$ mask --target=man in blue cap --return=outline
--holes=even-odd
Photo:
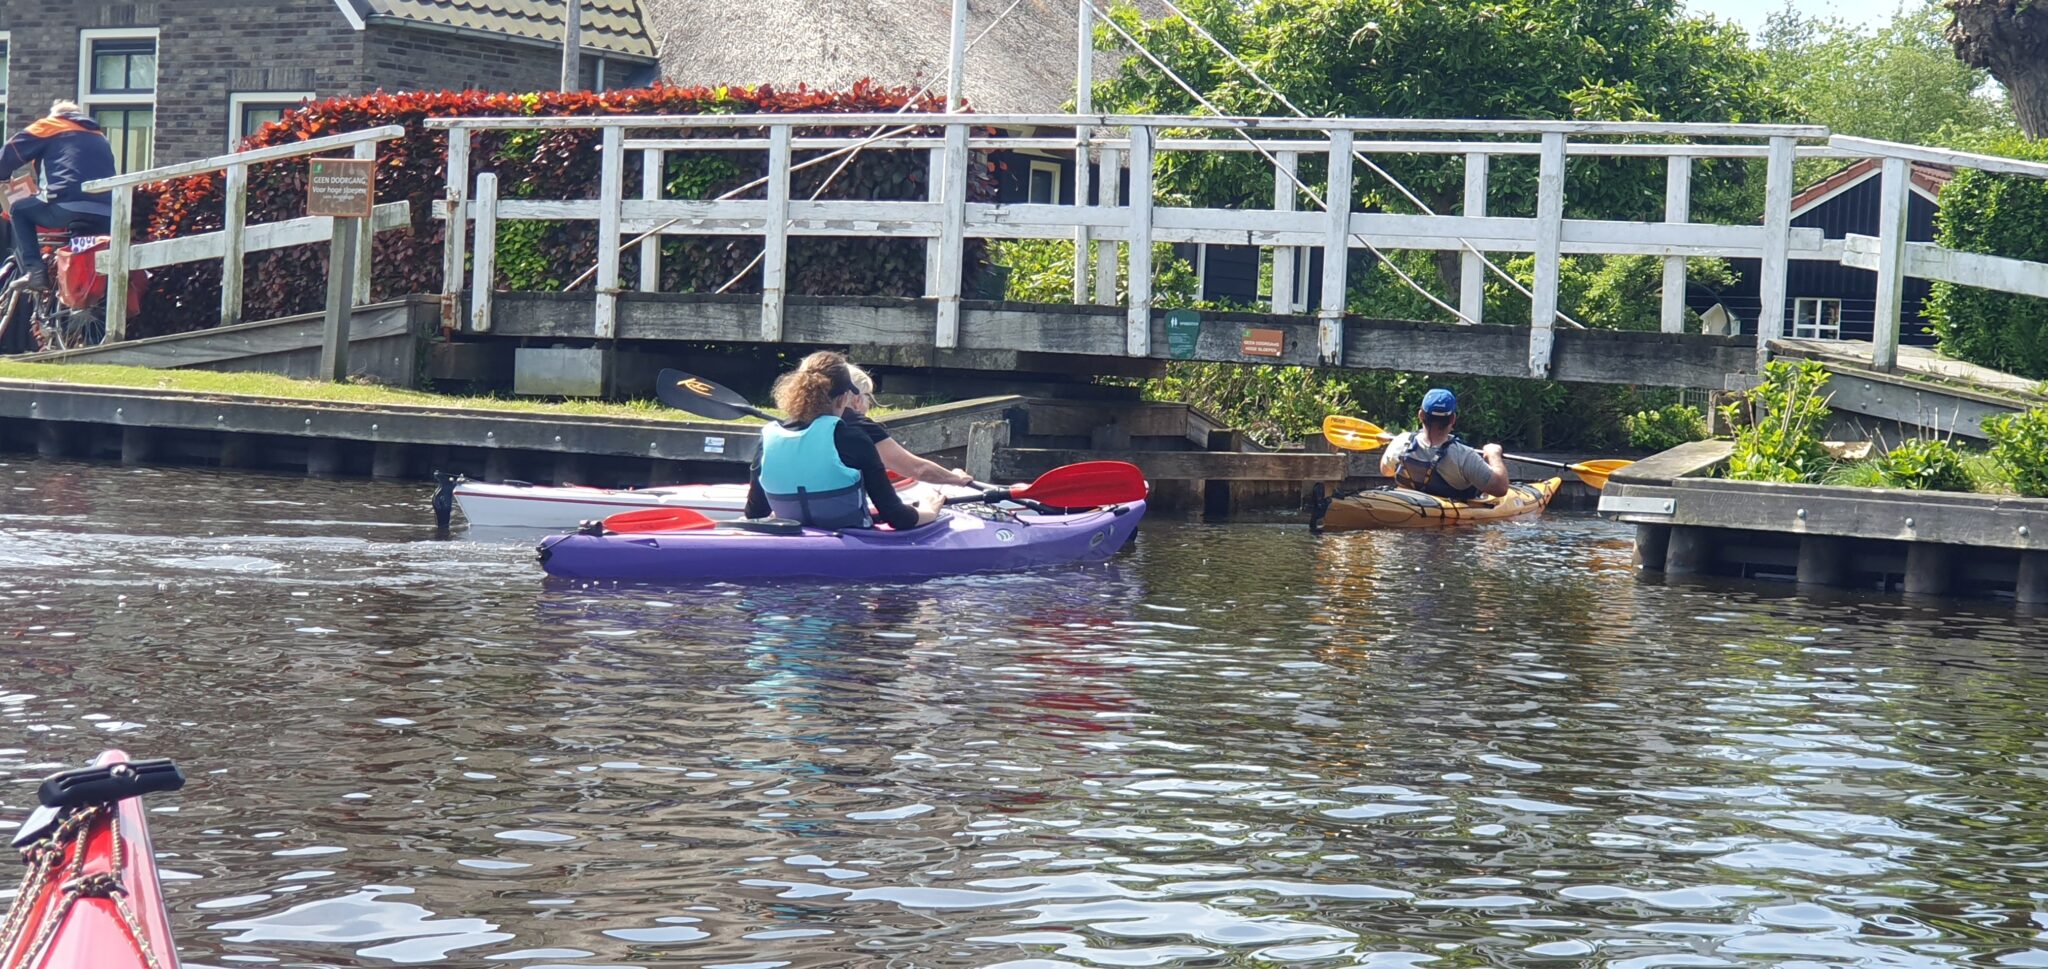
[[[1457,419],[1457,401],[1452,391],[1437,387],[1425,393],[1419,412],[1422,429],[1396,435],[1384,449],[1380,464],[1382,474],[1394,478],[1399,486],[1456,501],[1470,501],[1483,495],[1497,497],[1507,494],[1509,479],[1501,446],[1491,443],[1477,450],[1458,440],[1453,432]]]

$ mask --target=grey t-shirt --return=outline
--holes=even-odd
[[[1435,474],[1453,489],[1481,488],[1492,479],[1493,472],[1480,451],[1457,441],[1448,441],[1439,448],[1428,447],[1418,431],[1399,433],[1387,446],[1387,453],[1397,458],[1411,454],[1409,447],[1414,446],[1411,458],[1426,462],[1436,458]],[[1442,457],[1437,459],[1438,450],[1444,451]]]

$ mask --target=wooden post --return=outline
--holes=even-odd
[[[791,143],[792,129],[787,125],[773,125],[769,131],[769,154],[766,190],[768,206],[763,239],[761,333],[763,341],[776,342],[783,338],[787,270],[790,193]]]
[[[337,382],[345,381],[349,372],[348,360],[354,274],[353,267],[360,219],[334,217],[328,263],[328,288],[322,350],[319,373],[322,379]]]
[[[1271,305],[1273,313],[1287,315],[1298,311],[1294,300],[1298,254],[1297,247],[1276,247],[1271,250],[1273,259]],[[1274,210],[1278,212],[1296,212],[1299,193],[1297,183],[1299,160],[1299,152],[1283,151],[1275,154]]]
[[[1774,137],[1770,140],[1764,213],[1764,245],[1760,268],[1760,310],[1756,343],[1757,366],[1759,370],[1769,359],[1769,341],[1783,336],[1787,295],[1789,242],[1795,139],[1790,137]]]
[[[949,50],[946,95],[946,110],[949,114],[961,112],[969,6],[968,0],[953,0]]]
[[[925,277],[924,296],[935,299],[939,296],[938,284],[943,249],[942,234],[936,234],[926,239],[925,250]],[[927,201],[936,204],[943,204],[943,185],[945,180],[946,156],[942,147],[927,150]]]
[[[1342,361],[1344,322],[1348,293],[1348,263],[1353,183],[1353,133],[1347,129],[1329,131],[1328,182],[1325,195],[1328,219],[1325,230],[1323,274],[1319,304],[1319,358],[1325,366],[1339,366]]]
[[[1153,271],[1153,132],[1141,125],[1130,128],[1130,163],[1131,176],[1130,209],[1131,231],[1128,255],[1128,271],[1127,356],[1148,356],[1150,351]]]
[[[1712,529],[1692,526],[1670,526],[1664,570],[1669,576],[1682,576],[1698,574],[1708,570],[1712,562]]]
[[[124,185],[115,189],[112,196],[107,264],[109,268],[105,309],[106,331],[105,343],[117,343],[126,339],[127,309],[129,281],[130,250],[132,245],[134,185]]]
[[[1011,426],[1007,421],[988,421],[970,424],[965,457],[964,468],[976,481],[987,482],[993,479],[993,462],[996,449],[1009,446]]]
[[[639,244],[639,272],[638,289],[642,292],[660,292],[661,236],[657,234],[644,239]],[[661,149],[644,149],[642,153],[642,200],[659,201],[664,191],[665,152]]]
[[[959,338],[965,231],[968,126],[961,124],[953,124],[946,127],[943,171],[939,273],[937,291],[935,347],[942,348],[957,348]]]
[[[357,306],[366,305],[373,301],[373,256],[377,231],[374,216],[374,191],[371,200],[373,213],[362,225],[353,269],[354,277],[353,304]],[[365,142],[353,146],[352,155],[354,159],[375,162],[379,146],[375,142]]]
[[[580,73],[581,23],[581,0],[565,0],[563,43],[559,89],[564,92],[578,91],[582,89]]]
[[[1474,323],[1483,323],[1486,267],[1481,253],[1468,250],[1461,254],[1460,313]],[[1486,214],[1487,204],[1490,156],[1480,151],[1465,154],[1463,206],[1462,215],[1469,217],[1482,217]]]
[[[1910,196],[1910,165],[1906,159],[1888,157],[1883,159],[1880,180],[1879,246],[1872,354],[1872,366],[1882,372],[1896,369],[1903,306],[1904,262]]]
[[[1951,546],[1927,542],[1914,542],[1909,544],[1904,582],[1904,592],[1909,595],[1943,596],[1948,594],[1952,586],[1954,565]]]
[[[465,279],[465,241],[468,229],[466,201],[469,181],[468,164],[470,141],[470,129],[456,127],[448,130],[445,184],[446,217],[444,237],[444,284],[441,306],[442,328],[451,331],[459,328],[461,318],[462,292]]]
[[[1535,265],[1528,364],[1530,376],[1542,379],[1550,376],[1554,329],[1558,309],[1564,193],[1565,138],[1561,132],[1542,134],[1539,171],[1535,250]]]
[[[1093,4],[1085,1],[1077,4],[1078,17],[1075,114],[1092,115],[1093,23]],[[1088,277],[1092,261],[1090,251],[1093,231],[1084,223],[1076,227],[1073,269],[1073,302],[1078,305],[1088,302],[1090,290]],[[1074,203],[1076,213],[1088,204],[1090,181],[1089,165],[1091,128],[1084,124],[1076,127]]]
[[[1683,333],[1684,321],[1687,269],[1685,256],[1665,256],[1663,262],[1662,297],[1659,329],[1666,333]],[[1683,156],[1674,156],[1668,159],[1666,193],[1665,222],[1680,223],[1689,221],[1691,158]]]
[[[621,213],[623,190],[623,128],[609,124],[602,130],[601,143],[599,206],[596,270],[593,280],[595,295],[594,331],[598,339],[616,338],[619,284]]]
[[[497,175],[487,172],[478,175],[474,203],[476,236],[470,287],[471,308],[469,329],[474,332],[487,332],[491,329],[493,296],[495,283],[495,245],[498,199]]]
[[[1634,564],[1638,570],[1662,572],[1665,567],[1672,526],[1642,523],[1637,525],[1634,547]]]
[[[2019,603],[2031,605],[2048,604],[2048,551],[2022,550],[2016,573],[2015,598]]]
[[[223,248],[220,322],[224,327],[242,322],[245,268],[243,247],[247,207],[247,165],[232,164],[227,167],[224,191],[223,232]]]
[[[411,459],[412,445],[396,442],[376,442],[373,447],[371,475],[375,478],[404,478],[409,476],[412,463]]]
[[[1116,303],[1118,243],[1106,240],[1098,248],[1094,273],[1095,301],[1097,305],[1110,306]],[[1118,149],[1105,147],[1101,153],[1099,199],[1104,209],[1114,209],[1120,205],[1122,170],[1122,154]]]
[[[125,426],[121,428],[120,463],[124,466],[133,466],[149,464],[156,458],[157,443],[163,439],[161,433],[149,427],[133,426]]]
[[[1799,585],[1838,586],[1845,584],[1846,547],[1843,539],[1822,535],[1804,535],[1800,540],[1797,562],[1796,580]]]

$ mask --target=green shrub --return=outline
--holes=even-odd
[[[1704,440],[1708,435],[1704,417],[1698,409],[1686,404],[1673,404],[1659,409],[1639,411],[1624,418],[1631,446],[1652,451],[1663,451],[1691,441]]]
[[[1743,401],[1727,405],[1723,412],[1732,426],[1738,426],[1726,476],[1739,480],[1790,482],[1816,482],[1830,469],[1831,459],[1820,440],[1823,423],[1831,412],[1819,391],[1829,377],[1819,362],[1809,360],[1796,363],[1775,360],[1765,365],[1762,383],[1748,392]]]
[[[1966,468],[1964,454],[1946,441],[1929,438],[1911,438],[1900,443],[1875,460],[1883,486],[1916,490],[1973,491],[1972,477]]]
[[[2034,378],[2048,378],[2048,300],[1936,281],[1924,309],[1938,337],[1940,350],[1952,357]],[[2022,176],[1992,174],[1965,167],[1942,189],[1936,223],[1938,244],[1947,248],[2035,261],[2048,261],[2048,180]],[[1982,146],[1984,153],[2048,161],[2048,140],[2035,141],[2017,135]]]
[[[1985,420],[1982,426],[1992,443],[1992,456],[2009,476],[2013,487],[2021,496],[2048,497],[2048,407],[2040,407],[2026,412]]]

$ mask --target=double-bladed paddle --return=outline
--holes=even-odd
[[[1323,422],[1324,437],[1333,445],[1343,450],[1362,451],[1377,450],[1393,439],[1396,435],[1366,420],[1340,415],[1329,415]],[[1611,474],[1634,463],[1628,460],[1606,459],[1575,463],[1567,463],[1508,454],[1503,457],[1524,463],[1570,470],[1594,489],[1603,489]]]
[[[656,395],[663,403],[695,415],[716,420],[729,420],[742,416],[749,416],[772,421],[775,417],[751,405],[744,397],[724,386],[695,375],[673,369],[662,369],[656,379]]]

